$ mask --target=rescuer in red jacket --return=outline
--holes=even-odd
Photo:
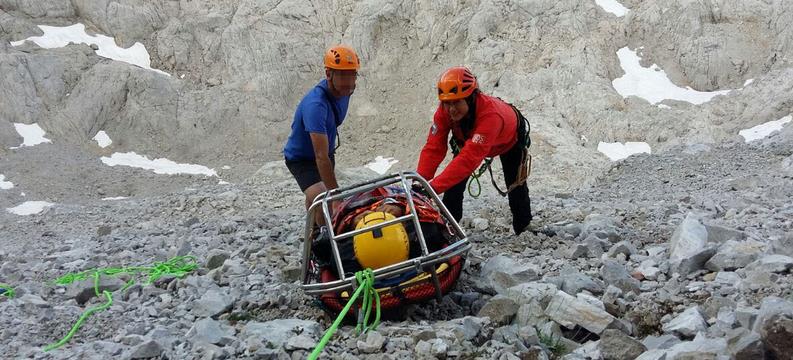
[[[432,125],[426,143],[421,152],[416,172],[426,179],[430,180],[430,184],[437,193],[443,193],[443,202],[457,222],[461,219],[463,198],[468,180],[485,158],[499,156],[502,166],[506,184],[511,189],[508,193],[509,204],[513,217],[513,229],[517,235],[526,230],[532,218],[528,189],[524,178],[521,183],[517,181],[521,166],[525,161],[525,150],[528,143],[527,127],[522,122],[523,117],[514,107],[500,99],[486,95],[479,91],[476,77],[466,67],[452,67],[443,73],[437,84],[438,96],[440,103],[435,113]],[[452,148],[454,155],[453,159],[439,175],[435,176],[438,167],[445,157],[448,148],[447,139]],[[449,140],[449,132],[453,136]]]

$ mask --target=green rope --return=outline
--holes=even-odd
[[[483,162],[480,166],[478,170],[473,173],[470,178],[467,185],[467,190],[469,194],[473,198],[478,198],[481,194],[481,183],[479,179],[485,172],[489,169],[493,159],[491,158],[485,158]],[[461,148],[457,142],[453,137],[449,142],[451,146],[453,154],[457,155],[461,152]],[[476,185],[476,191],[474,192],[472,185],[475,183]]]
[[[1,283],[0,284],[0,296],[6,296],[7,298],[11,298],[15,297],[15,292],[13,288],[9,285]]]
[[[355,273],[356,280],[359,286],[353,294],[334,322],[326,331],[322,338],[307,359],[312,360],[317,359],[328,342],[335,332],[358,297],[363,293],[363,298],[358,317],[358,323],[356,327],[356,333],[362,334],[375,329],[379,324],[381,312],[380,311],[380,301],[379,294],[374,287],[374,272],[370,269],[366,269]],[[375,301],[376,313],[374,321],[369,325],[368,322],[372,307],[372,301]],[[366,308],[365,312],[362,308]]]
[[[484,162],[481,165],[478,170],[473,173],[468,183],[467,188],[469,195],[473,198],[478,198],[481,194],[481,184],[479,179],[489,168],[492,162],[492,158],[485,158]],[[476,193],[473,192],[472,187],[472,183],[476,183]]]
[[[116,276],[124,274],[134,275],[149,275],[144,284],[148,285],[156,281],[166,275],[172,275],[180,278],[193,271],[198,267],[195,257],[191,256],[178,256],[164,262],[155,262],[153,266],[147,267],[108,268],[87,270],[79,273],[70,273],[55,279],[53,283],[59,285],[67,285],[77,281],[82,281],[93,277],[95,293],[97,297],[104,295],[106,299],[105,303],[88,309],[84,312],[66,335],[56,343],[48,345],[44,348],[45,352],[61,347],[69,341],[89,316],[96,312],[105,310],[112,305],[113,301],[111,293],[105,290],[100,293],[99,287],[101,275]],[[130,279],[121,290],[124,291],[136,283],[134,279]]]

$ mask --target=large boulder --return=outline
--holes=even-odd
[[[672,263],[674,272],[684,275],[695,271],[701,269],[704,265],[716,252],[715,248],[708,245],[708,234],[705,226],[701,222],[701,218],[689,212],[683,221],[673,234],[670,243],[670,260]]]
[[[616,319],[602,308],[582,299],[574,297],[562,291],[557,291],[544,311],[547,316],[561,325],[571,329],[578,325],[596,334],[600,334],[608,328],[615,328],[618,324]]]
[[[621,331],[613,329],[607,329],[601,334],[600,343],[600,351],[604,360],[632,360],[644,353],[647,349],[642,343],[632,338]]]
[[[729,240],[719,247],[715,255],[706,262],[705,266],[708,270],[715,271],[731,271],[745,267],[754,261],[765,251],[766,245],[763,243],[755,241],[744,241],[740,242],[732,240]]]
[[[760,335],[765,346],[768,352],[772,354],[778,359],[790,358],[793,353],[793,314],[787,313],[783,313],[772,316],[766,320],[760,330]]]
[[[486,288],[491,288],[497,293],[503,293],[506,289],[519,284],[525,283],[539,279],[540,268],[533,264],[520,263],[510,258],[500,255],[491,258],[482,266],[481,275],[483,282],[482,286]]]
[[[703,331],[707,329],[707,324],[700,311],[698,306],[694,306],[689,308],[679,315],[663,326],[663,331],[666,333],[675,333],[681,336],[690,338],[695,336],[699,332]]]
[[[603,262],[603,267],[601,268],[600,273],[605,282],[618,288],[625,292],[633,292],[637,294],[640,293],[640,282],[629,274],[625,267],[614,261],[607,260]]]

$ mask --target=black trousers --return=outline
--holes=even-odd
[[[509,206],[511,211],[513,220],[512,222],[514,233],[519,234],[524,231],[532,219],[530,199],[527,183],[525,183],[508,193]],[[518,142],[509,150],[505,153],[499,156],[503,169],[505,181],[507,187],[514,183],[517,177],[522,158],[523,144],[519,135]],[[464,180],[452,187],[444,193],[442,201],[454,218],[458,221],[462,218],[463,208],[463,200],[465,192],[467,188],[467,183],[470,177],[466,177]],[[526,136],[525,132],[520,135]]]

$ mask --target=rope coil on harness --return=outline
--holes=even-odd
[[[359,335],[375,329],[379,326],[381,312],[380,309],[380,297],[374,286],[375,277],[372,269],[368,268],[355,273],[356,282],[358,287],[349,300],[336,319],[326,331],[322,338],[307,359],[314,360],[318,358],[330,339],[335,333],[348,312],[359,296],[363,293],[362,303],[359,310],[356,331]],[[374,301],[376,312],[372,323],[368,323]]]
[[[522,115],[516,107],[511,105],[515,113],[520,125],[525,125],[525,133],[521,142],[522,156],[518,171],[518,175],[513,184],[509,185],[506,191],[502,191],[496,183],[491,168],[493,158],[489,157],[485,158],[479,168],[471,175],[467,185],[467,191],[472,198],[478,198],[481,194],[481,183],[479,179],[487,170],[490,174],[491,182],[497,191],[502,196],[506,196],[514,189],[524,184],[531,173],[532,156],[527,152],[531,144],[531,140],[529,135],[530,129],[530,124]],[[461,152],[461,148],[454,137],[451,137],[449,143],[451,147],[453,154],[457,155]],[[471,187],[476,182],[476,193]],[[520,140],[521,136],[519,131],[518,139]]]
[[[94,290],[97,297],[105,296],[106,303],[87,309],[78,319],[67,334],[57,342],[46,346],[43,350],[46,352],[60,347],[69,342],[72,337],[79,329],[85,320],[91,315],[96,312],[102,311],[110,307],[113,303],[112,295],[108,290],[99,291],[100,275],[117,276],[122,274],[137,275],[149,275],[144,284],[146,285],[151,284],[166,275],[172,275],[180,278],[193,271],[198,267],[195,257],[191,256],[177,256],[165,262],[155,262],[151,267],[134,267],[114,268],[92,269],[77,273],[71,273],[61,276],[52,282],[57,285],[68,285],[77,281],[82,281],[90,278],[94,278]],[[135,283],[134,279],[130,279],[121,290],[123,292]]]

